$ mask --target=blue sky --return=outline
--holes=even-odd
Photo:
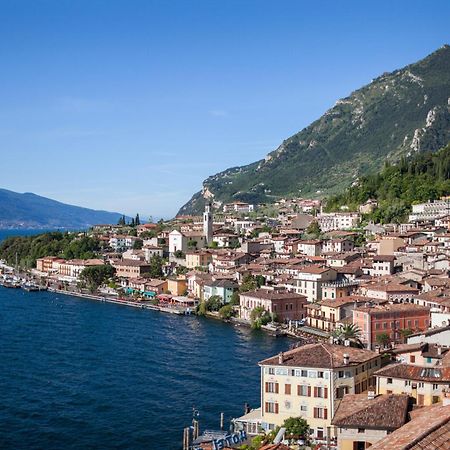
[[[379,75],[420,59],[450,40],[450,2],[446,0],[369,1],[235,0],[102,0],[0,0],[0,187],[20,192],[33,192],[72,204],[133,214],[171,217],[198,190],[206,177],[229,167],[249,163],[262,158],[287,138],[320,116],[339,99]]]

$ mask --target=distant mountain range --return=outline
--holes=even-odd
[[[450,142],[450,46],[445,45],[422,60],[391,73],[385,73],[344,99],[340,100],[320,118],[301,131],[287,139],[274,151],[261,160],[245,166],[231,168],[210,177],[204,181],[202,190],[193,195],[190,201],[180,209],[179,214],[199,213],[204,207],[205,197],[220,203],[238,200],[254,203],[269,203],[282,196],[313,196],[318,197],[342,191],[361,176],[380,170],[385,160],[395,161],[402,157],[424,150],[435,151]]]
[[[90,209],[66,204],[31,193],[18,193],[3,189],[0,189],[0,229],[13,228],[29,228],[44,229],[61,228],[82,229],[87,228],[95,224],[107,223],[116,224],[122,215],[118,213]]]

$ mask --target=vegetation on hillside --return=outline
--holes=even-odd
[[[100,249],[100,241],[94,238],[81,234],[75,233],[50,232],[32,236],[9,237],[0,244],[0,259],[6,260],[8,264],[15,265],[17,257],[17,263],[20,267],[27,268],[35,267],[36,259],[47,256],[55,256],[67,259],[86,259],[95,257]]]
[[[386,163],[383,169],[380,173],[363,177],[359,180],[358,184],[351,187],[341,194],[330,197],[327,201],[327,211],[337,211],[346,206],[351,210],[357,210],[358,206],[370,199],[378,201],[378,206],[372,213],[368,214],[368,219],[379,223],[401,222],[410,211],[412,204],[436,199],[450,194],[450,144],[436,153],[427,152],[416,154],[409,158],[403,158],[395,165]]]
[[[380,170],[386,160],[395,161],[413,151],[436,151],[450,140],[450,111],[448,105],[450,82],[450,46],[444,46],[420,61],[390,73],[386,73],[339,101],[312,124],[282,142],[280,146],[265,158],[246,166],[231,168],[207,178],[203,184],[203,191],[196,193],[189,202],[180,209],[180,214],[200,213],[204,206],[203,193],[205,189],[214,195],[215,201],[227,202],[237,200],[258,204],[274,202],[277,198],[287,196],[319,196],[337,194],[358,177]]]

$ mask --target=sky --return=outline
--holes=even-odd
[[[328,0],[4,0],[0,1],[0,187],[19,192],[32,192],[71,204],[156,218],[174,216],[208,176],[231,167],[250,163],[263,158],[284,140],[319,117],[337,101],[384,72],[391,71],[418,60],[450,41],[450,1],[446,0]]]

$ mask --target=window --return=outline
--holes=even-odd
[[[439,387],[439,385],[437,384],[433,384],[432,388],[433,390],[437,390]]]
[[[278,403],[270,402],[266,402],[265,405],[265,412],[267,413],[271,413],[278,414],[279,410],[279,406]]]
[[[319,398],[327,398],[328,396],[328,388],[324,387],[314,387],[314,397]]]
[[[327,419],[327,408],[314,408],[314,412],[313,414],[314,418],[325,419]]]
[[[358,433],[359,433],[362,434],[360,433],[365,433],[365,429],[363,428],[358,428]]]
[[[410,386],[411,385],[411,381],[409,380],[405,380],[405,386]]]
[[[410,361],[411,363],[415,363],[415,355],[410,355]]]
[[[323,371],[319,371],[317,374],[317,377],[320,378],[324,378],[324,373]]]
[[[392,384],[393,383],[393,379],[391,378],[387,378],[387,384]]]
[[[301,376],[304,377],[308,377],[308,371],[306,370],[301,370]]]
[[[298,385],[297,390],[297,394],[300,396],[306,396],[310,397],[311,395],[311,387],[307,385]]]
[[[344,376],[344,371],[339,371],[338,376],[339,378],[343,378]]]
[[[275,369],[273,368],[269,368],[268,370],[268,374],[273,375],[275,374]]]
[[[266,382],[265,385],[265,392],[268,393],[278,393],[279,391],[279,385],[278,383],[270,382]]]
[[[290,395],[291,393],[291,384],[285,384],[285,393],[286,395]]]
[[[305,405],[301,405],[300,407],[300,411],[303,412],[307,412],[307,406]]]

